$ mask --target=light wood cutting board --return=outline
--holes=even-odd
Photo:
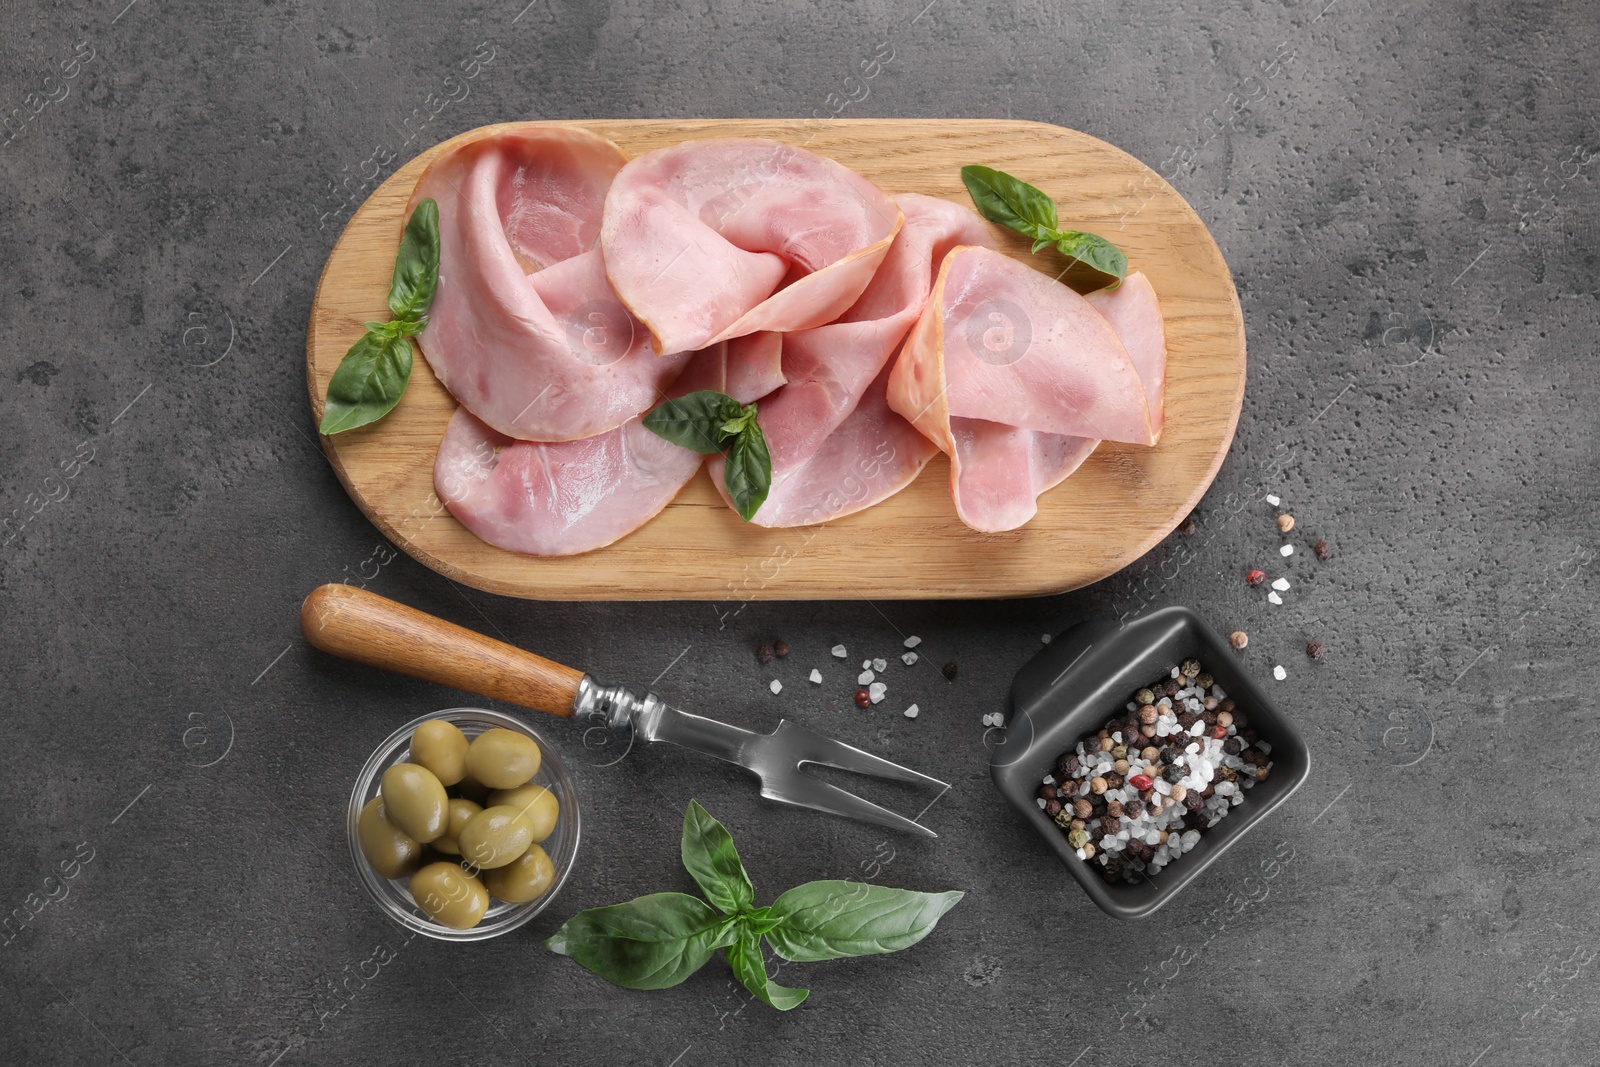
[[[423,563],[469,586],[522,598],[565,600],[699,599],[734,603],[754,599],[871,599],[1012,597],[1065,592],[1111,575],[1150,549],[1190,512],[1211,483],[1231,443],[1242,401],[1246,365],[1244,323],[1228,267],[1200,218],[1162,178],[1128,154],[1083,133],[1045,124],[992,120],[845,120],[826,123],[762,120],[600,120],[575,123],[613,140],[630,156],[685,140],[724,136],[765,136],[803,145],[863,173],[891,194],[919,192],[970,205],[959,167],[978,162],[1015,174],[1056,198],[1063,225],[1098,233],[1117,243],[1150,279],[1162,305],[1169,348],[1166,428],[1156,448],[1104,443],[1077,473],[1041,498],[1038,515],[1024,528],[1003,534],[978,534],[959,522],[949,495],[947,459],[941,454],[900,495],[860,513],[817,527],[771,530],[745,525],[717,496],[704,467],[666,510],[633,534],[588,555],[548,559],[520,556],[483,543],[452,518],[433,490],[435,450],[456,404],[419,357],[403,400],[388,417],[369,427],[322,439],[327,456],[353,500],[388,539]],[[312,411],[319,420],[328,379],[367,321],[387,318],[385,300],[408,197],[424,167],[459,138],[422,152],[383,183],[355,213],[325,263],[308,328],[307,369]],[[1052,255],[1029,256],[1026,239],[995,227],[1005,251],[1043,271],[1059,263]]]

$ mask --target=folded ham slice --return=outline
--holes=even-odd
[[[948,250],[961,243],[989,241],[987,230],[974,212],[945,200],[908,193],[894,199],[905,221],[872,281],[853,306],[831,324],[784,335],[783,363],[786,385],[761,403],[758,417],[773,460],[773,485],[766,502],[750,521],[768,527],[804,525],[830,521],[884,500],[909,484],[937,450],[887,406],[887,369],[891,358],[927,300],[938,265]],[[720,493],[723,459],[712,456],[710,470]]]
[[[847,310],[867,287],[901,225],[901,214],[891,199],[868,180],[837,163],[794,146],[763,139],[716,139],[688,142],[641,155],[622,168],[606,197],[601,243],[610,280],[626,306],[646,325],[658,352],[692,349],[757,331],[798,331],[828,323]]]
[[[419,180],[411,204],[431,196],[439,205],[441,254],[438,288],[420,346],[436,376],[467,410],[504,436],[529,440],[568,441],[600,434],[653,405],[689,359],[688,351],[660,357],[651,350],[648,331],[626,310],[610,287],[598,242],[605,195],[626,159],[612,142],[578,129],[528,123],[478,137],[438,157]]]
[[[951,456],[951,490],[959,516],[968,526],[987,533],[1015,529],[1036,515],[1038,496],[1074,472],[1103,438],[1152,445],[1161,423],[1166,348],[1154,292],[1141,274],[1130,275],[1120,288],[1091,302],[1054,280],[987,247],[961,247],[946,256],[927,306],[907,337],[889,380],[889,403]]]
[[[484,541],[515,552],[541,556],[571,555],[601,548],[632,532],[661,511],[700,468],[702,455],[670,443],[643,427],[638,415],[611,430],[579,440],[553,443],[515,440],[495,431],[461,406],[447,427],[435,463],[435,490],[457,520]],[[779,334],[757,334],[725,342],[696,353],[670,392],[675,396],[701,389],[716,389],[747,403],[781,385]]]

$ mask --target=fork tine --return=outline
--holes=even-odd
[[[761,795],[770,799],[819,811],[937,838],[937,833],[923,825],[831,784],[807,776],[796,770],[788,774],[765,776],[762,780]]]
[[[822,735],[784,719],[769,737],[772,746],[797,763],[816,763],[855,773],[910,783],[930,785],[949,789],[946,783],[833,738]]]

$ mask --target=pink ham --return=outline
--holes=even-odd
[[[869,181],[837,163],[788,144],[758,139],[716,139],[688,142],[642,155],[624,166],[606,197],[601,241],[610,280],[626,306],[647,326],[657,352],[691,349],[757,331],[797,332],[833,321],[857,300],[874,276],[903,220],[893,201]]]
[[[661,357],[651,351],[648,331],[627,312],[610,287],[598,243],[604,197],[626,159],[613,143],[582,130],[528,123],[478,137],[437,158],[419,180],[411,203],[432,197],[439,205],[441,258],[438,289],[420,345],[434,373],[465,408],[505,437],[566,442],[603,433],[651,406],[688,361],[687,351]]]
[[[785,386],[760,404],[758,419],[773,459],[773,486],[764,505],[751,520],[758,525],[776,527],[826,522],[879,502],[911,483],[935,450],[887,407],[885,368],[927,298],[937,266],[948,249],[962,242],[989,240],[984,224],[971,211],[947,201],[908,193],[895,199],[906,220],[872,281],[853,306],[835,321],[812,329],[783,335]],[[713,456],[708,465],[720,492],[723,460]]]
[[[435,490],[457,520],[482,540],[511,551],[538,556],[572,555],[601,548],[634,531],[662,510],[699,469],[702,455],[668,442],[643,427],[638,416],[609,431],[578,440],[553,443],[516,440],[494,431],[462,406],[449,423],[435,461]],[[747,403],[781,384],[778,334],[758,334],[718,344],[696,354],[671,390],[673,396],[705,388],[726,392]]]
[[[1167,353],[1163,321],[1157,297],[1149,280],[1140,272],[1133,272],[1115,289],[1099,290],[1085,297],[1108,321],[1126,349],[1144,385],[1153,433],[1158,439],[1164,426],[1164,395]]]
[[[1103,437],[1151,445],[1162,423],[1165,346],[1153,290],[1141,274],[1133,274],[1123,283],[1129,292],[1087,300],[1047,277],[986,248],[960,248],[946,258],[927,307],[908,337],[891,375],[888,401],[951,456],[951,489],[959,517],[970,527],[987,533],[1015,529],[1036,515],[1038,496],[1076,471]]]

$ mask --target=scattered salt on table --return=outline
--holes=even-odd
[[[1274,667],[1273,672],[1275,679],[1282,681],[1286,678],[1286,670],[1281,664]]]
[[[870,665],[873,670],[880,672],[885,670],[887,666],[887,661],[883,658],[876,658],[871,661]]]
[[[843,644],[833,646],[830,653],[837,658],[845,658],[848,652]]]
[[[912,635],[914,636],[907,637],[904,642],[904,647],[910,649],[917,647],[921,642],[921,638],[918,636]]]
[[[881,682],[872,682],[869,686],[869,695],[871,702],[875,704],[881,701],[886,693],[887,688],[885,684]]]
[[[1280,592],[1289,590],[1291,584],[1288,579],[1279,577],[1272,584],[1272,588]]]
[[[818,669],[814,669],[810,672],[809,679],[813,684],[821,684],[823,680],[822,673]]]
[[[1293,544],[1285,544],[1279,550],[1281,556],[1286,557],[1292,556],[1295,550]]]
[[[912,704],[903,711],[904,716],[909,719],[916,719],[919,713],[919,708],[917,704]]]
[[[1275,591],[1269,593],[1267,598],[1269,602],[1275,605],[1281,605],[1284,603],[1282,597]]]
[[[1275,507],[1280,505],[1281,501],[1277,495],[1268,494],[1265,498],[1266,502]]]
[[[870,670],[865,670],[858,675],[858,685],[867,685],[873,682],[875,678],[874,672]]]
[[[918,660],[918,655],[914,652],[908,651],[900,657],[903,663],[908,666],[914,665]]]
[[[774,679],[770,682],[769,687],[770,691],[774,694],[780,693],[782,689],[782,684],[778,679]]]

